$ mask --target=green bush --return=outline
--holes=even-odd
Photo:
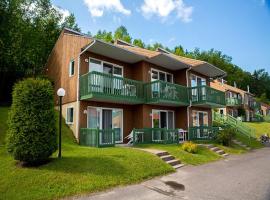
[[[12,95],[13,99],[11,108],[9,115],[7,137],[7,151],[12,154],[15,160],[22,161],[29,164],[40,164],[47,160],[57,148],[56,123],[55,118],[53,96],[53,91],[51,83],[47,80],[29,78],[15,84]]]
[[[194,154],[196,154],[198,152],[198,148],[197,144],[196,144],[192,142],[186,142],[182,144],[182,149],[187,152]]]
[[[236,134],[236,130],[232,128],[226,128],[222,130],[217,134],[216,138],[216,142],[225,146],[230,146],[233,138]]]
[[[270,115],[267,115],[263,117],[263,120],[266,122],[270,122]]]

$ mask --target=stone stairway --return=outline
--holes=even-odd
[[[216,146],[212,144],[201,144],[201,145],[206,147],[210,150],[224,157],[228,156],[230,154],[226,153],[225,152],[225,151]]]
[[[238,139],[233,139],[232,142],[247,150],[251,150],[251,148],[245,144],[244,144],[240,141],[236,140]]]
[[[182,164],[180,160],[176,159],[175,157],[171,155],[166,151],[158,151],[154,153],[156,155],[160,158],[165,162],[170,165],[175,169],[176,169],[180,168],[184,166],[184,164]]]

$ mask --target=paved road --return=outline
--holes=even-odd
[[[175,173],[166,176],[153,179],[140,184],[117,188],[105,192],[73,199],[79,200],[140,200],[172,200],[176,199],[201,200],[270,200],[270,148],[265,148],[263,149],[254,151],[247,154],[236,156],[231,156],[225,160],[199,166],[187,166],[180,169]]]

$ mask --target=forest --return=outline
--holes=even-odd
[[[81,32],[75,18],[74,14],[64,17],[60,10],[51,4],[50,0],[1,0],[0,3],[0,104],[10,104],[11,100],[11,94],[12,88],[15,82],[26,77],[44,77],[44,67],[48,57],[62,29],[65,27]],[[169,48],[157,42],[152,44],[146,44],[139,38],[133,38],[129,33],[125,26],[120,26],[115,31],[99,30],[96,34],[86,33],[88,35],[112,43],[117,39],[121,39],[125,41],[146,49],[154,50],[158,47],[164,48],[168,51],[177,55],[206,61],[227,72],[226,80],[233,86],[235,82],[238,87],[245,90],[249,84],[250,91],[256,95],[259,101],[269,103],[270,97],[270,75],[265,69],[270,67],[270,66],[254,66],[258,69],[252,72],[243,70],[244,66],[238,66],[233,63],[231,57],[220,51],[215,49],[205,50],[198,48],[191,50],[185,49],[181,44],[177,44],[174,48]]]

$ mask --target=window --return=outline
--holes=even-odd
[[[69,124],[73,124],[73,119],[74,121],[73,117],[74,119],[74,108],[73,107],[69,107],[68,106],[67,111],[66,115],[67,113],[66,119],[66,123]]]
[[[191,87],[204,86],[206,85],[206,79],[204,78],[202,78],[198,76],[192,74],[191,77]]]
[[[89,71],[92,72],[92,71],[103,72],[102,68],[102,64],[101,61],[94,59],[90,59],[89,66]]]
[[[75,73],[75,64],[74,60],[71,60],[69,66],[69,75],[70,77],[74,75]]]
[[[162,71],[154,69],[152,69],[151,72],[151,81],[161,80],[162,81],[173,83],[173,75],[169,73]]]
[[[89,60],[89,72],[91,72],[95,71],[103,73],[110,74],[121,77],[123,76],[123,69],[122,67],[115,64],[110,63],[103,61],[91,58]]]

